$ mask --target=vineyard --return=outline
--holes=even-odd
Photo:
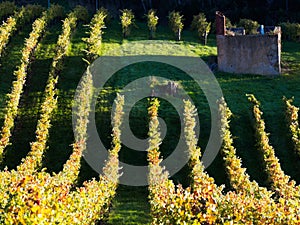
[[[90,71],[91,66],[98,57],[105,56],[141,55],[196,56],[208,63],[217,53],[215,38],[211,34],[203,45],[197,33],[180,27],[180,34],[162,25],[156,26],[158,20],[153,9],[147,16],[148,21],[135,21],[131,10],[123,10],[121,20],[112,19],[103,7],[90,17],[85,8],[79,5],[67,14],[61,6],[53,4],[48,10],[36,5],[12,9],[2,16],[3,22],[0,28],[0,124],[1,128],[0,147],[0,224],[7,224],[300,224],[300,127],[299,123],[300,91],[300,43],[284,41],[282,55],[283,75],[278,77],[214,73],[225,97],[218,99],[218,129],[221,140],[221,148],[214,162],[206,169],[200,159],[209,140],[211,125],[211,117],[207,99],[201,88],[182,71],[169,65],[152,62],[140,62],[123,68],[115,73],[105,84],[98,97],[95,111],[91,112],[91,99],[95,92],[93,75]],[[122,132],[126,102],[122,90],[128,83],[139,78],[161,76],[178,82],[192,100],[183,100],[183,121],[181,125],[178,113],[170,103],[162,98],[148,97],[136,102],[130,113],[130,127],[135,136],[142,139],[148,138],[147,151],[135,151],[122,143]],[[90,113],[95,113],[95,121],[100,138],[108,152],[108,157],[103,164],[99,163],[102,173],[96,173],[83,158],[89,138]],[[119,162],[140,166],[148,166],[148,186],[134,187],[118,184],[123,172]],[[184,133],[185,151],[190,161],[177,173],[170,178],[168,168],[162,167],[162,161],[169,156],[177,145],[181,128]],[[163,119],[168,129],[164,137],[161,130],[162,124],[159,118]],[[196,130],[198,114],[201,126],[199,138]],[[165,84],[160,84],[162,92]],[[73,100],[75,95],[80,102]],[[135,91],[144,87],[136,87]]]

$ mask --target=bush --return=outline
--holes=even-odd
[[[75,15],[78,19],[78,21],[82,21],[80,22],[86,23],[88,22],[90,17],[88,12],[86,8],[80,5],[77,5],[73,10],[73,11]]]
[[[258,22],[256,21],[255,21],[248,19],[241,19],[238,24],[239,27],[244,27],[246,34],[257,34],[257,29],[259,26]]]
[[[65,11],[63,6],[56,4],[51,4],[51,6],[48,11],[49,20],[51,20],[55,18],[58,20],[60,20],[64,18],[65,16]]]
[[[31,5],[33,4],[28,4],[28,6],[27,4],[25,8],[26,10],[26,14],[24,19],[24,23],[30,22],[32,20],[40,16],[45,10],[45,8],[40,5],[35,5],[37,4]]]
[[[294,41],[300,41],[300,25],[299,23],[295,23],[286,22],[278,24],[281,26],[282,34],[282,38],[287,40]]]
[[[6,17],[13,14],[14,12],[17,8],[14,2],[9,1],[5,1],[1,3],[0,4],[0,19],[2,20],[6,18],[4,17]]]

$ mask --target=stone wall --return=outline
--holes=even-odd
[[[217,35],[218,59],[218,67],[220,71],[232,73],[247,74],[274,75],[279,75],[281,72],[281,68],[280,64],[281,58],[281,34],[279,33],[275,35],[247,35],[235,36]]]

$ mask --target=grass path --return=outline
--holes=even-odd
[[[151,223],[150,215],[150,206],[147,200],[148,198],[148,192],[146,187],[132,187],[120,186],[117,190],[117,194],[115,199],[113,200],[112,207],[108,221],[108,225],[137,225],[142,224],[146,225]]]

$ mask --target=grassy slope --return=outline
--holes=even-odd
[[[265,178],[255,150],[251,121],[250,105],[245,97],[245,93],[254,93],[262,103],[267,125],[267,129],[271,134],[271,142],[274,146],[285,171],[300,183],[300,162],[293,153],[290,142],[287,136],[284,118],[283,105],[281,99],[284,94],[288,97],[295,96],[295,104],[300,106],[300,62],[299,43],[287,43],[283,42],[283,55],[284,75],[276,78],[268,78],[260,76],[217,73],[216,75],[229,106],[234,114],[232,121],[232,132],[235,137],[235,144],[241,157],[251,176],[263,185]],[[86,66],[82,60],[84,44],[80,39],[86,36],[86,28],[80,25],[72,39],[72,46],[65,61],[65,67],[61,74],[58,86],[59,90],[59,106],[55,113],[50,133],[49,148],[43,164],[50,171],[58,172],[70,153],[73,140],[71,117],[71,108],[74,91]],[[173,77],[180,80],[182,85],[187,89],[198,106],[201,120],[201,129],[200,144],[204,149],[209,133],[209,123],[208,110],[205,98],[200,90],[189,80],[185,76],[174,69],[156,66],[154,71],[152,64],[144,64],[130,67],[119,72],[110,81],[99,99],[104,101],[99,104],[96,117],[103,141],[108,147],[110,142],[110,124],[109,117],[110,103],[113,99],[115,90],[120,88],[132,79],[152,73]],[[39,106],[47,75],[47,69],[50,65],[55,43],[60,30],[60,25],[49,29],[38,50],[36,60],[32,67],[32,77],[24,107],[21,111],[22,118],[27,118],[28,129],[24,129],[14,137],[15,142],[9,149],[6,165],[14,167],[29,150],[29,142],[34,136],[34,129]],[[149,205],[147,201],[147,191],[145,187],[135,188],[120,186],[117,194],[109,220],[109,224],[149,224]],[[145,49],[153,53],[158,52],[166,55],[171,52],[178,55],[188,52],[198,55],[205,59],[211,55],[216,55],[215,39],[211,36],[207,46],[200,45],[196,35],[188,31],[183,32],[183,41],[179,43],[172,41],[173,35],[164,27],[158,27],[157,36],[162,48],[157,49],[149,43],[147,48],[140,48],[145,46],[142,42],[132,46],[130,50],[141,55]],[[3,97],[9,90],[12,78],[12,71],[19,61],[20,56],[19,52],[22,47],[24,38],[29,31],[25,30],[23,32],[13,37],[6,56],[2,61],[3,65],[0,69],[1,78],[1,110],[4,106]],[[108,52],[132,41],[147,40],[148,31],[145,25],[138,23],[128,40],[122,41],[120,33],[120,25],[115,22],[109,25],[104,35],[103,52]],[[144,137],[147,132],[147,124],[145,115],[146,101],[141,101],[134,109],[132,115],[132,123],[135,128],[137,136]],[[121,153],[121,159],[134,164],[145,163],[146,155],[124,148]],[[226,183],[222,159],[218,157],[208,170],[216,179],[218,183]],[[167,156],[176,144],[175,136],[177,127],[173,126],[162,147],[163,155]],[[163,101],[161,109],[161,115],[166,118],[167,124],[173,124],[178,119],[171,106]],[[96,175],[83,160],[80,178],[80,182]],[[175,180],[186,182],[187,169],[183,170],[174,176]],[[22,149],[20,155],[18,149]],[[2,74],[7,74],[4,78]]]

